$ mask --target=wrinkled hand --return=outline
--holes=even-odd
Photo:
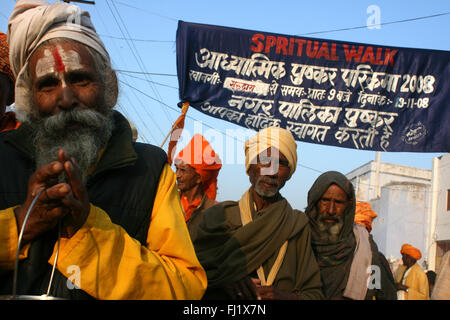
[[[257,294],[260,298],[262,300],[295,300],[297,299],[297,295],[293,293],[277,289],[276,287],[272,286],[263,286],[261,285],[261,281],[258,279],[252,278],[252,280],[256,288]]]
[[[250,277],[246,277],[238,281],[233,283],[225,287],[225,290],[228,294],[232,300],[254,300],[258,299],[256,288],[253,282]]]
[[[53,228],[57,225],[58,221],[62,220],[62,236],[70,238],[84,223],[89,213],[89,202],[87,192],[82,182],[80,173],[74,165],[75,161],[73,158],[69,160],[65,151],[61,148],[58,152],[58,160],[38,168],[29,180],[27,196],[25,203],[21,206],[16,208],[15,212],[18,230],[20,232],[27,212],[33,200],[42,189],[46,188],[37,201],[30,215],[25,227],[22,242],[27,243],[39,235]],[[57,183],[57,177],[61,174],[65,174],[67,178],[68,183]]]

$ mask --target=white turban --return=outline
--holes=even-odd
[[[31,101],[31,85],[27,69],[29,59],[33,53],[44,41],[55,38],[66,38],[77,41],[88,46],[98,52],[104,59],[107,64],[110,65],[110,58],[102,42],[90,20],[90,16],[88,12],[82,10],[77,6],[66,3],[62,3],[56,2],[52,4],[42,0],[18,0],[8,22],[8,40],[9,44],[11,69],[16,77],[15,97],[16,111],[19,115],[30,113],[32,104]]]
[[[285,129],[277,127],[269,127],[259,131],[256,135],[247,140],[244,147],[246,160],[246,172],[248,172],[250,165],[255,163],[254,161],[257,156],[271,147],[277,148],[287,159],[289,163],[290,172],[289,179],[296,170],[297,162],[297,145],[291,132]]]

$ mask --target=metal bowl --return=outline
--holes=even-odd
[[[17,296],[9,295],[0,295],[0,300],[66,300],[66,299],[50,296],[49,296],[45,294],[39,296],[37,295],[15,295]]]

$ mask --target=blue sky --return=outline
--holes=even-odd
[[[110,53],[115,69],[152,73],[148,75],[118,72],[121,92],[117,108],[135,124],[139,132],[139,141],[160,145],[180,111],[177,107],[178,99],[176,68],[175,38],[178,20],[293,35],[304,35],[308,37],[404,47],[445,50],[450,51],[449,33],[450,29],[450,14],[441,16],[399,23],[392,22],[446,13],[450,13],[450,0],[422,1],[403,0],[389,1],[362,0],[354,1],[270,1],[264,0],[252,1],[200,1],[96,0],[94,5],[80,4],[81,8],[90,12],[94,24]],[[298,142],[298,165],[295,174],[282,190],[282,194],[290,201],[293,207],[303,210],[306,205],[307,192],[320,173],[330,170],[336,170],[345,174],[375,158],[375,152],[341,148]],[[243,139],[227,139],[226,130],[244,130],[236,125],[209,117],[191,108],[185,126],[186,135],[180,142],[180,148],[192,134],[199,132],[211,136],[213,148],[224,151],[230,147],[235,154],[233,163],[225,163],[219,175],[218,200],[238,200],[249,186],[242,155]],[[431,169],[432,158],[443,153],[389,153],[383,152],[380,161],[422,168]],[[2,0],[0,6],[0,30],[6,33],[7,19],[14,6],[15,0]],[[373,18],[373,11],[367,11],[371,5],[379,9],[380,28],[370,29],[366,27],[368,19]],[[132,37],[135,41],[125,41],[124,38]],[[352,30],[329,32],[348,28]],[[219,155],[224,159],[228,155]]]

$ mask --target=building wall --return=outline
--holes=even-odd
[[[408,242],[422,251],[422,258],[419,263],[426,260],[428,269],[435,270],[439,267],[440,255],[446,254],[442,248],[448,248],[450,241],[450,211],[447,211],[447,190],[450,190],[450,152],[433,160],[433,170],[429,170],[380,162],[379,176],[377,181],[377,161],[372,161],[351,171],[346,175],[355,187],[357,200],[369,202],[378,216],[372,223],[372,234],[380,250],[388,257],[399,258],[401,245]]]
[[[438,195],[437,208],[436,233],[436,238],[438,241],[445,240],[450,240],[450,211],[447,211],[447,190],[450,190],[450,153],[448,153],[439,159],[438,172],[438,186],[437,191]]]
[[[428,211],[429,203],[429,185],[425,184],[405,182],[396,182],[384,186],[381,191],[381,195],[379,199],[371,202],[378,215],[373,224],[372,234],[380,250],[388,257],[401,257],[400,252],[401,247],[404,243],[408,243],[419,249],[423,253],[427,252],[426,243]],[[420,263],[426,258],[425,254],[418,262]]]
[[[381,188],[393,182],[406,182],[430,184],[431,178],[431,170],[417,168],[406,166],[380,162],[379,175],[379,181],[377,181],[377,161],[372,161],[346,174],[347,178],[351,181],[355,188],[356,196],[358,201],[371,201],[380,197]]]
[[[427,240],[428,245],[431,249],[428,254],[428,258],[430,269],[437,271],[439,270],[440,262],[442,257],[450,248],[450,211],[447,211],[448,191],[450,188],[450,154],[448,153],[440,157],[433,159],[432,195],[431,193],[432,205],[430,211],[428,237]]]
[[[431,185],[431,170],[422,169],[401,165],[379,162],[379,175],[377,181],[377,161],[372,161],[352,171],[346,175],[354,186],[357,200],[369,202],[378,216],[372,223],[372,234],[380,250],[386,257],[401,258],[400,250],[403,243],[408,243],[420,249],[424,254],[419,263],[427,259],[427,237],[429,226],[428,221],[430,202],[429,196]]]

